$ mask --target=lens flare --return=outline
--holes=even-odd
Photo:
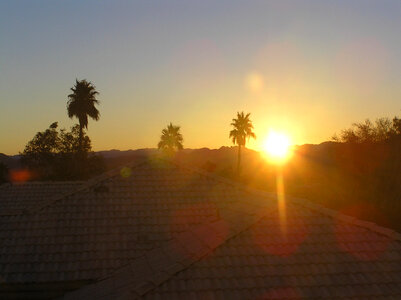
[[[254,72],[252,72],[247,75],[245,79],[245,84],[248,90],[252,92],[253,93],[258,93],[262,91],[264,87],[264,80],[261,74]]]
[[[393,238],[389,236],[380,234],[366,228],[351,225],[338,218],[334,219],[333,230],[337,243],[339,249],[352,255],[362,261],[372,261],[380,259],[381,256],[386,254],[390,250],[391,252],[391,243],[393,242]],[[388,224],[385,216],[381,214],[378,208],[364,203],[362,204],[352,205],[341,210],[339,212],[359,219],[373,218],[380,221],[380,223]],[[362,239],[367,246],[366,241],[370,241],[369,247],[373,247],[376,251],[364,251],[365,248],[361,248]]]
[[[10,173],[10,178],[12,182],[25,182],[30,180],[34,177],[32,173],[28,170],[24,169],[20,169],[18,170],[11,170]]]
[[[277,172],[277,207],[273,208],[278,210],[267,217],[269,218],[264,218],[251,230],[254,243],[258,248],[271,255],[283,257],[289,257],[297,253],[298,249],[302,245],[309,234],[309,229],[302,215],[293,208],[286,205],[284,178],[279,169]]]
[[[277,175],[276,184],[278,203],[278,209],[280,224],[281,233],[285,240],[287,239],[287,226],[286,205],[283,175],[281,172],[278,172]]]
[[[126,178],[130,177],[132,172],[131,168],[127,167],[123,167],[120,171],[120,173],[121,177]]]

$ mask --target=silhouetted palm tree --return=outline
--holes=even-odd
[[[183,148],[183,137],[181,133],[179,132],[180,130],[180,126],[174,126],[170,121],[170,123],[166,128],[162,130],[162,134],[160,140],[158,144],[158,149],[162,149],[164,151],[168,154],[172,154],[177,150],[182,150]]]
[[[247,139],[251,138],[256,138],[256,134],[252,131],[253,127],[252,122],[250,119],[250,113],[245,115],[244,112],[237,112],[237,118],[231,120],[234,121],[230,124],[235,128],[230,131],[229,137],[232,138],[233,143],[238,145],[238,154],[237,169],[238,173],[240,172],[241,156],[241,146],[245,146]]]
[[[68,116],[71,118],[76,117],[79,121],[80,130],[79,137],[79,148],[81,153],[82,151],[83,129],[88,127],[88,116],[97,121],[100,116],[99,110],[94,106],[100,103],[95,97],[99,94],[96,90],[95,86],[90,82],[84,79],[79,81],[76,79],[75,85],[71,88],[72,94],[68,95],[69,100],[67,104]]]

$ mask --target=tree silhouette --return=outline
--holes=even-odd
[[[174,126],[170,121],[170,123],[166,128],[162,130],[162,134],[160,140],[158,144],[158,149],[162,149],[167,154],[171,155],[177,150],[182,150],[183,148],[183,137],[181,133],[180,132],[180,126]]]
[[[92,149],[90,137],[86,135],[85,130],[82,131],[82,140],[80,146],[80,139],[81,135],[80,126],[76,124],[71,127],[71,131],[67,131],[64,129],[60,129],[59,140],[59,151],[62,153],[68,153],[73,154],[77,153],[81,150],[85,153],[89,153]]]
[[[386,117],[376,119],[374,123],[368,119],[363,122],[353,123],[351,128],[345,129],[341,131],[339,136],[335,134],[332,138],[333,141],[353,144],[360,143],[374,143],[386,141],[390,139],[399,138],[401,135],[401,121],[398,117],[394,117],[392,120]]]
[[[252,121],[250,119],[250,113],[245,115],[244,112],[237,112],[237,118],[232,119],[233,122],[230,124],[235,128],[230,131],[229,137],[232,138],[233,143],[238,145],[238,151],[237,170],[238,174],[240,173],[241,157],[241,146],[245,147],[247,139],[251,138],[256,138],[256,134],[252,131],[253,129]]]
[[[8,181],[9,180],[8,175],[9,170],[8,168],[4,163],[0,162],[0,185]]]
[[[38,132],[27,144],[21,154],[21,163],[36,174],[38,180],[69,180],[86,179],[93,175],[97,174],[104,171],[105,167],[102,157],[97,155],[91,151],[91,139],[82,131],[82,139],[81,146],[79,146],[80,140],[80,129],[78,124],[74,125],[70,132],[64,129],[58,130],[58,122],[53,122],[46,131]]]
[[[79,121],[79,152],[83,152],[82,146],[83,144],[83,135],[84,137],[83,129],[88,127],[88,116],[93,119],[97,121],[100,116],[99,110],[94,106],[100,103],[95,97],[99,94],[96,90],[95,86],[90,82],[84,79],[79,81],[76,79],[75,85],[71,88],[72,94],[68,95],[69,99],[67,105],[68,116],[71,118],[76,117]]]
[[[59,134],[57,130],[58,126],[58,122],[53,122],[46,130],[41,132],[37,132],[33,139],[28,142],[25,147],[24,151],[20,153],[21,157],[21,161],[23,165],[35,170],[40,170],[40,176],[44,178],[51,178],[53,171],[53,166],[57,158],[57,154],[59,151]]]

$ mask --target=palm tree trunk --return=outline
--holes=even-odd
[[[237,168],[237,172],[239,176],[240,173],[241,157],[241,146],[239,143],[238,148],[238,153]]]
[[[82,180],[85,176],[84,157],[83,144],[83,127],[80,122],[79,141],[79,146],[77,158],[78,167],[77,172],[78,170],[78,177]]]
[[[80,124],[79,139],[79,149],[78,151],[80,155],[82,155],[83,149],[82,149],[83,133],[83,127],[81,123]]]

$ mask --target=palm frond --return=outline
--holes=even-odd
[[[94,85],[90,82],[85,79],[81,80],[76,79],[75,85],[70,89],[72,93],[68,95],[67,110],[69,118],[73,118],[75,117],[79,120],[81,127],[86,128],[88,127],[88,117],[89,117],[96,121],[100,119],[100,114],[98,110],[95,105],[99,105],[99,101],[95,97],[99,94]]]
[[[250,113],[244,114],[244,112],[237,112],[237,118],[232,120],[231,127],[232,125],[234,129],[231,130],[229,136],[232,140],[233,144],[241,145],[245,145],[246,140],[252,138],[256,138],[256,136],[254,132],[253,133],[253,128],[254,128],[251,120],[250,119]]]
[[[176,150],[182,150],[183,148],[183,137],[181,133],[180,132],[180,126],[176,126],[171,123],[167,125],[167,127],[162,130],[162,134],[160,138],[160,140],[158,144],[158,149],[162,149],[165,150],[170,153],[174,152]]]

